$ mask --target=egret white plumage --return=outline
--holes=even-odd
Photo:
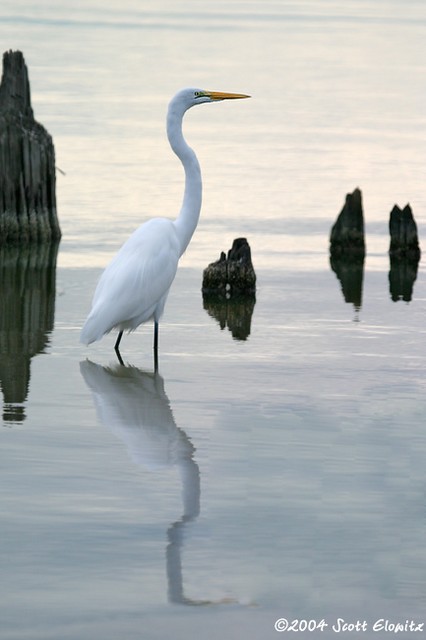
[[[182,163],[185,173],[185,190],[180,212],[175,220],[161,217],[148,220],[137,229],[124,244],[102,274],[96,288],[90,312],[81,332],[80,341],[86,345],[98,340],[115,328],[119,331],[115,347],[118,359],[122,362],[119,349],[120,342],[124,331],[134,331],[140,324],[154,320],[154,355],[157,363],[159,321],[162,315],[169,291],[177,271],[178,261],[187,248],[198,223],[202,198],[202,184],[200,166],[194,151],[187,144],[182,133],[182,122],[185,112],[194,105],[231,99],[248,98],[246,94],[226,93],[191,88],[180,90],[170,102],[167,115],[167,136],[172,149]]]

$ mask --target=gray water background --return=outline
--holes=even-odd
[[[56,155],[58,207],[63,234],[54,270],[37,271],[27,256],[11,275],[12,302],[3,304],[1,386],[3,393],[3,427],[1,431],[1,638],[80,640],[192,638],[274,638],[276,618],[326,620],[330,627],[307,636],[336,637],[331,627],[337,618],[368,620],[370,636],[375,619],[424,621],[426,593],[425,278],[422,258],[409,302],[390,298],[387,218],[393,205],[411,203],[423,241],[425,224],[425,5],[417,1],[297,2],[94,2],[3,2],[0,11],[1,49],[22,49],[29,67],[34,112],[54,137]],[[111,336],[87,349],[77,342],[100,271],[133,229],[151,215],[176,215],[182,194],[182,173],[163,132],[167,102],[177,89],[188,86],[251,93],[251,100],[203,106],[187,114],[184,132],[200,158],[205,183],[201,221],[172,288],[160,334],[160,378],[152,376],[151,329],[148,325],[122,341],[126,368],[117,369]],[[200,289],[202,270],[239,236],[248,237],[258,278],[256,301],[247,340],[237,340],[204,310]],[[367,246],[361,306],[346,302],[328,258],[328,234],[348,192],[359,186],[363,193]],[[31,315],[41,305],[45,315]]]

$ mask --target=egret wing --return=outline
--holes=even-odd
[[[82,341],[91,342],[98,339],[115,327],[133,329],[152,317],[159,302],[166,296],[175,276],[179,259],[180,247],[173,224],[170,220],[159,218],[149,221],[137,229],[121,248],[102,275],[95,292],[92,309],[82,333]]]

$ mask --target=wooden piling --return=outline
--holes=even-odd
[[[390,214],[389,224],[390,242],[389,254],[391,258],[416,262],[420,261],[421,253],[419,243],[417,227],[411,207],[408,203],[402,210],[397,204],[393,208]]]
[[[8,51],[3,54],[3,73],[0,88],[0,245],[27,245],[31,243],[42,243],[59,240],[61,233],[57,216],[56,195],[55,152],[52,138],[45,128],[35,120],[31,103],[28,71],[21,51]]]
[[[345,203],[336,221],[331,230],[330,237],[330,254],[334,257],[346,257],[363,259],[365,254],[364,223],[361,191],[357,188],[353,193],[346,195]]]

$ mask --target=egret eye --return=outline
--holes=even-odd
[[[203,92],[199,91],[195,91],[194,93],[194,97],[197,98],[201,97],[203,96]]]

